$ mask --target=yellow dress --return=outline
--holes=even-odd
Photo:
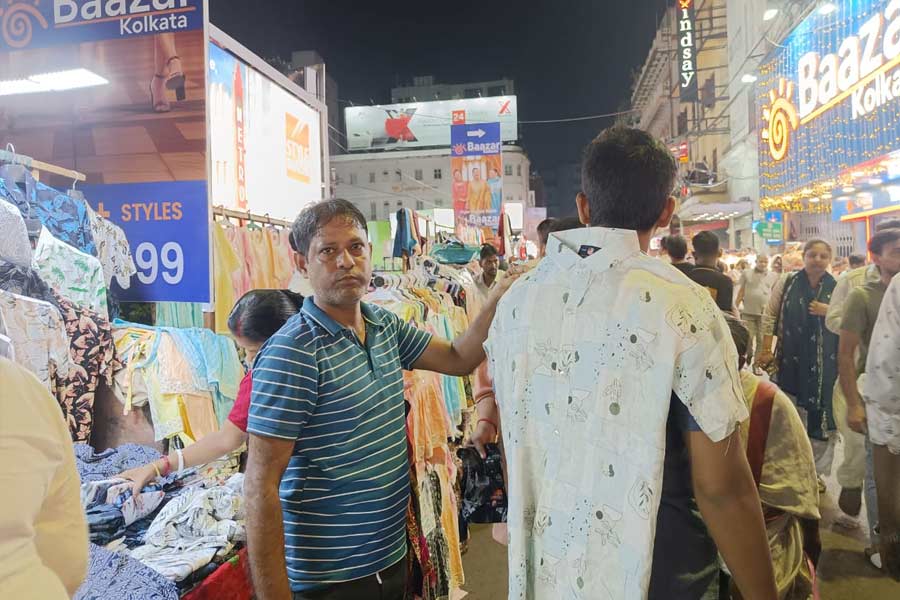
[[[224,228],[215,222],[212,226],[215,282],[215,332],[220,333],[228,333],[227,320],[235,302],[234,286],[232,277],[234,273],[243,267],[242,263],[227,237]]]

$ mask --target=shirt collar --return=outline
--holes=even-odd
[[[302,311],[321,327],[327,331],[331,336],[336,336],[343,330],[350,329],[338,323],[320,308],[316,305],[312,296],[307,296],[304,300]],[[361,302],[361,312],[366,323],[378,328],[383,328],[384,324],[382,317],[365,302]]]
[[[641,253],[637,232],[632,230],[593,227],[575,229],[551,234],[548,242],[546,257],[560,268],[567,269],[579,266],[595,272],[601,272],[611,269],[627,258]],[[596,248],[590,256],[583,258],[578,254],[583,246]]]

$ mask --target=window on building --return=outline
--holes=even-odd
[[[677,135],[681,136],[686,134],[688,130],[688,115],[687,108],[678,114],[677,119]]]
[[[437,180],[441,180],[442,178],[442,169],[434,169],[434,179]]]
[[[439,207],[443,207],[444,203],[444,202],[443,198],[437,198],[436,201],[436,205]]]
[[[374,172],[370,172],[369,175],[369,183],[370,183],[374,184],[376,181],[376,175]]]
[[[351,173],[350,176],[350,185],[356,185],[357,183],[357,174],[355,173]]]
[[[397,199],[396,204],[397,209],[402,209],[403,207],[403,202],[402,200],[398,200]]]
[[[482,88],[464,88],[464,98],[477,98],[482,96]]]
[[[416,203],[416,210],[419,211],[424,210],[425,206],[424,207],[424,202],[420,200],[417,200]]]
[[[375,220],[377,220],[377,202],[373,201],[372,201],[370,205],[370,219],[374,221]]]
[[[386,219],[388,218],[391,212],[391,205],[389,201],[384,201],[383,203],[384,217]]]
[[[512,165],[508,164],[506,165],[505,166],[504,171],[506,176],[512,176],[513,174],[513,169]]]
[[[394,181],[397,182],[401,182],[402,180],[402,170],[397,168],[394,172]]]
[[[716,104],[716,89],[715,74],[706,79],[700,91],[702,107],[706,109],[713,109]]]
[[[416,180],[418,181],[422,181],[423,179],[423,170],[421,169],[415,169],[414,174]]]
[[[501,85],[499,86],[492,86],[488,87],[488,96],[502,96],[507,94],[505,86]]]
[[[522,168],[521,164],[518,164],[516,170],[518,178],[522,176]]]

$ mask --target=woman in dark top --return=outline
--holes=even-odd
[[[823,240],[811,240],[805,245],[803,253],[804,268],[780,279],[773,289],[763,322],[765,335],[761,351],[757,358],[757,365],[776,368],[778,383],[782,390],[795,398],[797,405],[807,411],[807,432],[812,439],[827,440],[827,432],[834,429],[832,410],[832,394],[837,375],[837,355],[838,337],[825,327],[825,318],[836,283],[835,279],[827,270],[833,255],[831,246]],[[774,354],[772,349],[772,336],[778,336]]]

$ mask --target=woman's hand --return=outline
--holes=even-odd
[[[763,350],[756,356],[754,365],[759,368],[766,369],[770,367],[774,362],[775,358],[773,353],[768,350]]]
[[[809,306],[809,310],[810,314],[821,317],[825,317],[827,314],[829,308],[828,304],[816,301],[812,301]]]
[[[157,478],[157,471],[151,463],[122,472],[116,477],[129,480],[133,482],[132,492],[136,498],[145,486]]]

